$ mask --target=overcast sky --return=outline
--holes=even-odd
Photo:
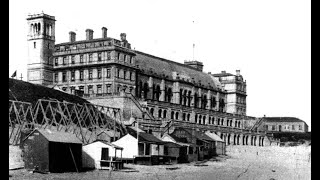
[[[120,33],[127,33],[127,39],[134,49],[181,63],[185,60],[193,60],[192,44],[195,42],[194,59],[203,62],[205,72],[219,73],[224,70],[231,73],[239,69],[247,83],[247,115],[260,117],[264,115],[269,116],[290,116],[302,119],[311,127],[311,5],[310,0],[270,0],[266,1],[254,0],[223,0],[193,1],[163,0],[159,1],[141,0],[115,0],[54,0],[9,0],[9,31],[10,45],[9,56],[9,76],[16,70],[26,81],[27,57],[27,35],[28,31],[26,17],[30,14],[43,12],[56,17],[56,43],[68,42],[68,34],[70,30],[76,32],[76,40],[85,40],[85,30],[89,28],[94,30],[94,38],[101,38],[101,27],[108,27],[108,37],[120,39]]]

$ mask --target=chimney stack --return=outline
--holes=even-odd
[[[76,33],[72,31],[70,31],[69,34],[69,42],[75,42],[76,40]]]
[[[240,70],[236,70],[236,75],[239,76],[240,76]]]
[[[102,27],[102,38],[107,38],[107,30],[109,30],[105,27]]]
[[[125,41],[127,41],[126,38],[126,33],[121,33],[120,35],[121,41],[127,42]]]
[[[91,29],[86,29],[86,40],[92,40],[93,38],[93,32],[95,32]]]

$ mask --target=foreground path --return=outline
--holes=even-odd
[[[81,179],[85,180],[104,179],[111,179],[115,180],[119,179],[164,180],[190,180],[197,179],[210,180],[214,179],[223,180],[231,180],[235,179],[250,180],[268,180],[272,179],[281,180],[307,180],[311,179],[311,159],[308,158],[311,154],[311,147],[259,147],[252,147],[230,146],[228,149],[228,156],[221,156],[206,162],[201,163],[197,167],[195,162],[187,164],[170,165],[148,166],[125,164],[126,170],[124,171],[116,171],[110,172],[106,170],[98,171],[100,170],[80,173],[60,173],[44,174],[30,173],[24,170],[8,171],[13,176],[8,179]],[[166,169],[175,167],[179,169],[171,170]]]

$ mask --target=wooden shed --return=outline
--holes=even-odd
[[[212,132],[208,131],[207,131],[204,133],[215,141],[215,145],[216,149],[215,148],[216,155],[225,155],[226,153],[226,145],[225,141],[222,140],[219,136]]]
[[[102,169],[102,165],[104,162],[102,161],[108,161],[113,162],[122,160],[122,152],[123,148],[119,146],[113,144],[106,141],[97,140],[95,141],[84,146],[83,145],[82,160],[83,164],[83,168],[89,168]]]
[[[48,129],[35,129],[22,141],[23,145],[23,157],[26,169],[32,170],[36,170],[44,172],[72,172],[81,171],[82,167],[82,143],[74,134],[62,132],[52,131]]]

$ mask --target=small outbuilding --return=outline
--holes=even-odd
[[[122,161],[122,152],[123,148],[119,146],[113,144],[106,141],[98,140],[95,141],[84,146],[83,145],[82,160],[83,164],[83,168],[90,169],[102,169],[102,167],[104,167],[103,163],[111,162]]]
[[[225,141],[224,141],[216,134],[212,132],[208,131],[206,131],[205,134],[214,140],[212,141],[215,141],[215,151],[216,155],[225,155],[226,153],[226,145]]]
[[[23,152],[23,157],[26,169],[32,170],[36,170],[44,172],[77,172],[82,170],[82,143],[74,134],[63,132],[54,131],[47,129],[35,129],[28,135],[24,138],[22,142]]]

